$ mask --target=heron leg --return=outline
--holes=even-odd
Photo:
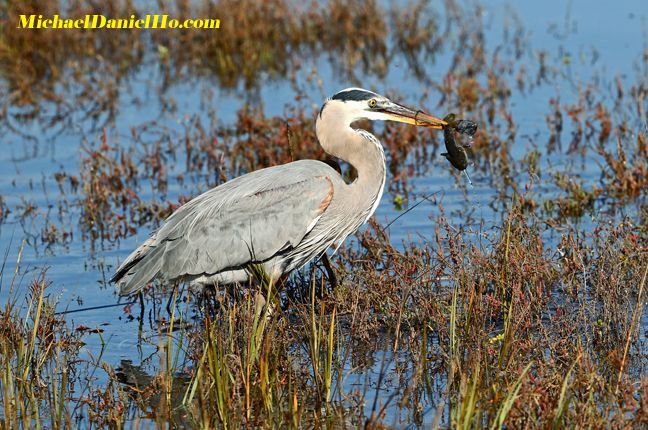
[[[334,291],[336,288],[338,284],[337,278],[333,269],[332,266],[329,256],[325,253],[322,257],[321,260],[326,270],[328,279],[331,286],[331,290]]]
[[[138,297],[140,304],[140,321],[143,321],[144,314],[145,308],[144,303],[144,299],[143,292],[140,290],[138,293]]]
[[[141,353],[141,347],[143,336],[143,324],[145,312],[144,300],[144,296],[142,291],[141,290],[138,292],[138,296],[140,303],[140,311],[138,327],[138,349]]]
[[[172,303],[175,307],[175,302],[180,294],[179,289],[179,284],[180,283],[176,282],[168,300],[166,307],[169,316],[173,315],[171,309]]]
[[[169,316],[170,315],[172,314],[171,309],[171,305],[174,295],[175,294],[170,294],[169,298],[166,305],[166,309]],[[174,291],[176,289],[177,287],[174,287]]]

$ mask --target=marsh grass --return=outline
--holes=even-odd
[[[416,256],[391,249],[388,261],[373,248],[385,246],[384,237],[366,237],[362,259],[367,260],[365,268],[347,273],[341,288],[323,299],[316,299],[314,281],[303,285],[305,302],[288,301],[271,313],[256,305],[251,295],[241,303],[223,299],[216,321],[206,317],[200,332],[205,340],[197,343],[197,366],[183,403],[204,426],[296,426],[328,422],[362,422],[369,427],[407,422],[424,423],[421,405],[438,402],[438,420],[452,427],[536,427],[549,422],[555,428],[566,426],[638,426],[645,418],[642,407],[646,378],[634,379],[635,372],[642,368],[641,343],[637,336],[636,321],[645,301],[641,297],[648,260],[644,252],[634,252],[625,267],[607,250],[633,236],[632,229],[599,232],[601,247],[571,249],[573,259],[590,262],[582,269],[589,279],[584,285],[580,276],[573,277],[559,267],[569,262],[540,248],[542,228],[513,208],[500,233],[484,251],[465,243],[449,229],[438,228],[437,235],[445,253],[436,256],[442,266],[431,272],[425,253]],[[374,368],[378,390],[389,390],[378,409],[366,387],[358,391],[342,382],[353,372]],[[387,373],[388,366],[372,362],[376,333],[385,333],[393,340],[397,330],[401,340],[382,346],[397,358],[397,383]],[[357,267],[355,252],[340,254],[343,266]],[[629,344],[634,345],[636,370],[628,373]],[[632,285],[621,303],[614,290]],[[556,301],[557,291],[571,291],[571,298]],[[376,264],[388,265],[379,274],[371,267]],[[346,411],[340,421],[333,418],[341,408]],[[603,295],[594,301],[589,297],[597,292]],[[601,311],[614,302],[614,310]],[[603,333],[600,327],[616,328]],[[445,384],[434,384],[441,377]]]
[[[235,428],[242,426],[283,427],[334,425],[349,426],[427,422],[430,418],[424,405],[437,405],[435,422],[460,428],[553,425],[636,427],[647,418],[642,409],[647,381],[635,376],[645,366],[637,323],[642,313],[648,260],[645,252],[633,247],[634,227],[601,229],[592,247],[565,239],[562,256],[553,256],[541,247],[542,227],[513,208],[492,244],[481,249],[463,241],[441,219],[437,225],[437,246],[398,251],[388,247],[388,237],[366,233],[362,247],[341,252],[338,258],[343,267],[358,267],[357,259],[366,260],[358,269],[345,273],[341,288],[323,298],[316,297],[316,278],[302,284],[304,301],[278,300],[274,286],[267,284],[263,302],[252,292],[235,300],[226,291],[215,293],[192,325],[183,324],[192,311],[191,300],[181,302],[174,291],[172,313],[160,322],[158,337],[159,372],[150,376],[140,374],[138,384],[119,385],[115,372],[98,358],[81,371],[78,364],[79,334],[53,315],[55,305],[46,299],[46,278],[34,279],[26,303],[20,307],[13,293],[2,314],[2,383],[3,419],[7,426],[47,425],[56,428],[70,426],[83,416],[95,425],[172,425]],[[372,404],[371,390],[355,388],[343,382],[353,373],[374,368],[378,372],[376,389],[391,392],[365,422],[365,410]],[[387,374],[389,367],[372,361],[377,333],[386,333],[393,340],[381,347],[397,358],[397,380]],[[78,388],[88,373],[105,371],[113,381],[104,389],[94,387]],[[141,410],[144,414],[127,422],[128,411]],[[567,267],[573,263],[582,275],[571,276]],[[569,295],[556,302],[557,291],[566,291]],[[380,273],[371,268],[378,263],[386,266]],[[137,367],[120,370],[136,376]],[[430,266],[430,253],[437,262]]]
[[[2,424],[8,428],[63,428],[72,424],[71,405],[69,401],[70,377],[70,363],[74,361],[80,344],[78,337],[74,333],[67,330],[63,321],[54,316],[54,303],[48,300],[45,294],[48,285],[44,273],[32,280],[26,288],[25,302],[21,303],[18,298],[24,295],[17,292],[24,287],[19,276],[18,267],[22,253],[21,247],[16,268],[10,280],[3,287],[9,289],[6,302],[0,314],[0,367],[3,373],[0,381],[2,397]],[[6,258],[0,277],[3,281]]]

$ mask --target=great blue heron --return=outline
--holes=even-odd
[[[367,131],[351,128],[354,122],[361,119],[394,121],[440,129],[447,123],[423,112],[410,109],[368,90],[349,87],[337,93],[323,104],[316,121],[316,133],[322,147],[327,153],[351,164],[357,170],[357,179],[348,185],[336,170],[324,162],[313,160],[302,160],[255,171],[233,179],[202,194],[182,206],[119,266],[111,281],[115,282],[120,295],[129,295],[139,291],[151,281],[169,282],[186,281],[195,286],[247,282],[252,275],[250,269],[251,265],[260,265],[271,280],[275,281],[282,275],[302,266],[315,257],[321,256],[330,247],[337,247],[371,217],[379,203],[387,176],[384,151],[378,139]]]

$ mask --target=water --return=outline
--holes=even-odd
[[[8,251],[8,266],[11,270],[21,242],[25,241],[20,270],[20,286],[24,292],[29,282],[45,268],[60,310],[83,308],[115,303],[119,300],[106,280],[118,262],[123,260],[154,228],[153,224],[144,225],[136,234],[114,243],[84,241],[78,227],[79,208],[72,206],[59,215],[56,203],[63,198],[54,179],[57,171],[78,176],[86,142],[96,144],[102,132],[94,122],[80,116],[68,126],[44,127],[38,124],[21,124],[15,131],[3,129],[0,159],[0,195],[11,212],[0,226],[0,250]],[[486,57],[494,55],[493,49],[502,43],[505,32],[519,29],[529,47],[524,53],[528,74],[535,73],[538,51],[547,52],[549,64],[558,64],[557,78],[523,92],[510,83],[512,112],[518,129],[511,153],[517,161],[535,147],[543,151],[550,135],[546,122],[551,98],[559,97],[564,104],[577,100],[585,82],[598,81],[601,88],[611,88],[617,76],[626,85],[641,77],[637,64],[647,43],[646,8],[643,0],[609,2],[584,0],[566,2],[555,0],[547,2],[521,2],[489,1],[483,5],[482,18],[486,25],[485,37]],[[442,205],[452,225],[476,232],[482,223],[488,227],[497,224],[501,215],[491,204],[498,199],[487,170],[471,170],[473,181],[457,174],[438,153],[424,175],[410,178],[409,207],[435,192],[434,199],[427,199],[392,224],[389,229],[392,243],[399,247],[405,240],[428,241]],[[131,146],[130,129],[149,122],[163,123],[175,133],[180,133],[190,117],[198,116],[206,122],[204,104],[215,106],[219,121],[227,125],[235,121],[235,111],[248,96],[214,87],[210,79],[202,78],[173,85],[164,92],[164,101],[174,100],[176,108],[171,112],[163,108],[158,93],[160,76],[157,68],[144,64],[123,86],[114,120],[108,123],[108,134],[119,137],[120,146]],[[104,361],[116,366],[124,359],[139,363],[156,350],[154,336],[158,329],[145,323],[143,337],[151,342],[141,342],[138,320],[129,318],[121,306],[70,314],[67,320],[78,326],[100,327],[104,332],[85,336],[87,355],[96,356],[102,349]],[[384,80],[371,75],[361,83],[365,87],[398,92],[402,101],[414,106],[428,86],[412,76],[404,59],[395,57]],[[351,84],[337,77],[326,58],[308,60],[319,69],[317,80],[309,80],[309,66],[301,70],[297,81],[312,94],[307,107],[316,109],[323,98]],[[283,80],[262,85],[256,96],[268,115],[282,115],[293,100],[294,92],[290,84]],[[551,177],[548,173],[570,163],[580,163],[579,176],[587,184],[596,183],[601,175],[594,155],[575,161],[562,150],[545,158],[544,178]],[[64,243],[46,244],[39,238],[48,216],[56,220],[73,235],[73,239]],[[386,192],[375,215],[384,226],[403,213],[394,203],[399,192]],[[425,69],[434,81],[441,82],[452,61],[452,48],[447,46]],[[180,184],[172,179],[165,197],[172,202],[186,190],[205,189],[196,184]],[[442,114],[448,103],[435,110],[439,95],[433,91],[426,101],[426,109]],[[32,204],[39,215],[21,219],[19,207]],[[180,159],[167,173],[171,179],[185,170]],[[552,183],[546,181],[537,185],[546,188],[547,196],[559,191]],[[6,275],[0,293],[0,302],[5,302],[8,292]],[[511,56],[512,46],[506,45],[500,54],[505,59]],[[567,141],[572,127],[566,119],[563,140]],[[520,188],[529,183],[530,177],[516,177]],[[154,193],[142,186],[143,199],[149,199]],[[645,118],[631,118],[631,124],[645,123]],[[441,8],[439,2],[432,2],[433,7]]]

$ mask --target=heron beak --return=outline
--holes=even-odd
[[[446,121],[428,114],[420,110],[416,111],[396,103],[391,103],[381,110],[387,115],[389,120],[391,120],[434,129],[442,129],[447,123]]]

